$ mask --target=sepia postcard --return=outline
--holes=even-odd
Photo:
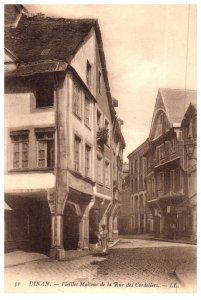
[[[4,293],[103,293],[107,291],[116,293],[168,293],[172,294],[197,293],[197,120],[196,51],[196,4],[47,4],[4,4],[4,13],[4,203]]]

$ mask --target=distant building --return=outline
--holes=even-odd
[[[145,182],[146,166],[146,159],[143,155],[147,152],[149,144],[147,139],[145,142],[141,144],[138,148],[128,155],[129,163],[129,167],[130,189],[130,233],[134,234],[135,233],[151,233],[153,230],[153,219],[151,213],[147,204],[147,194]]]
[[[123,170],[122,177],[123,175],[122,182],[122,191],[121,204],[120,211],[118,217],[118,225],[119,233],[122,234],[126,234],[130,233],[130,191],[129,172],[129,165],[128,163],[124,163],[123,166]]]
[[[161,236],[167,238],[180,238],[195,239],[196,225],[196,158],[189,157],[187,154],[187,146],[189,139],[194,151],[194,155],[196,155],[196,110],[195,106],[196,100],[196,91],[188,90],[159,89],[155,105],[149,137],[149,145],[145,155],[147,163],[145,178],[146,182],[147,196],[147,202],[154,218],[154,231],[157,236]]]

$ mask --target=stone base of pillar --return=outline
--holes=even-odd
[[[65,257],[65,252],[64,248],[62,248],[52,247],[50,250],[50,258],[58,260],[63,260]]]
[[[118,230],[113,230],[113,239],[118,239],[118,232],[119,234]]]
[[[195,244],[197,243],[197,238],[195,234],[192,234],[190,237],[190,241]]]

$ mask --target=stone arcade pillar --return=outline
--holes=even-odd
[[[95,198],[94,196],[87,206],[84,207],[82,211],[80,216],[79,229],[79,238],[78,247],[81,249],[85,250],[89,249],[89,216],[90,210],[94,204],[95,200]]]
[[[67,197],[68,197],[68,193],[65,191],[56,194],[54,191],[48,191],[47,196],[50,209],[51,213],[51,242],[50,257],[59,260],[65,258],[65,251],[63,245],[63,213]]]
[[[113,209],[112,210],[111,214],[109,218],[109,236],[110,240],[117,239],[118,237],[118,229],[117,216],[120,206],[120,204],[115,204]]]

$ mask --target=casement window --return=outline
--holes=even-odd
[[[85,145],[85,176],[89,178],[91,178],[91,147],[87,145]]]
[[[101,156],[97,155],[97,182],[102,184],[103,182],[103,160]]]
[[[161,172],[157,174],[157,190],[160,191],[164,191],[164,174],[165,173]]]
[[[73,113],[81,119],[82,117],[82,93],[80,87],[75,83],[74,82],[73,93]]]
[[[110,146],[110,124],[109,119],[108,121],[105,117],[104,125],[107,130],[108,128],[108,134],[107,145]]]
[[[90,63],[88,62],[90,61],[87,61],[86,68],[86,81],[88,86],[91,87],[92,85],[92,67]]]
[[[160,147],[160,159],[166,158],[165,157],[165,148],[163,143]]]
[[[177,150],[177,142],[176,137],[172,139],[170,143],[170,151],[171,153],[175,153]]]
[[[110,188],[110,165],[109,161],[105,161],[105,186],[109,188]],[[119,184],[120,182],[120,177],[119,179]]]
[[[52,77],[51,77],[47,75],[45,77],[41,77],[40,80],[37,80],[35,91],[36,101],[36,108],[54,107],[54,83]]]
[[[74,143],[74,169],[76,172],[80,172],[81,168],[81,139],[77,136],[75,134]]]
[[[54,128],[42,128],[38,129],[35,129],[35,133],[37,142],[37,167],[42,168],[53,168],[55,164],[55,145]]]
[[[25,131],[14,131],[10,133],[11,140],[12,144],[12,169],[19,169],[28,168],[28,160],[29,152],[28,148],[29,142],[29,134],[28,130],[23,130]]]
[[[102,94],[102,75],[101,71],[98,71],[98,91],[101,96]]]
[[[91,118],[90,113],[91,113],[90,106],[90,100],[86,97],[85,96],[84,109],[84,124],[89,127],[90,127],[91,123],[90,119],[91,120],[90,116]]]

